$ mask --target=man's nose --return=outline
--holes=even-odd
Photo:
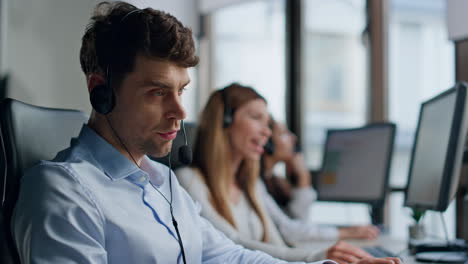
[[[168,111],[166,113],[166,118],[171,119],[182,120],[186,118],[186,113],[185,109],[182,104],[182,102],[180,96],[176,96],[172,97],[170,102],[167,102],[168,107]]]

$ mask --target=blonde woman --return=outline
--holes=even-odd
[[[238,84],[233,84],[212,94],[202,113],[195,143],[193,167],[178,170],[177,174],[182,185],[202,207],[201,214],[220,230],[235,242],[251,249],[261,250],[275,257],[290,261],[314,261],[328,257],[341,263],[398,263],[397,259],[375,259],[361,249],[352,246],[343,242],[339,242],[329,248],[292,248],[288,246],[314,240],[314,230],[291,219],[289,229],[278,227],[266,208],[264,199],[266,191],[263,185],[259,181],[259,162],[264,146],[271,134],[266,100],[252,89]]]

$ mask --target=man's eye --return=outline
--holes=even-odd
[[[251,114],[251,118],[255,120],[261,120],[262,118],[262,116],[257,114]]]
[[[164,91],[162,90],[155,90],[154,92],[153,90],[153,95],[158,96],[164,96]]]
[[[179,92],[179,95],[183,94],[186,90],[187,88],[184,87],[184,88],[179,89],[178,94]]]

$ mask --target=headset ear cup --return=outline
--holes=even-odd
[[[224,111],[223,122],[223,128],[228,128],[233,122],[233,116],[234,112],[233,110],[229,108]]]
[[[224,88],[218,91],[220,91],[222,101],[224,105],[223,114],[223,121],[222,119],[223,124],[223,128],[228,128],[233,122],[234,109],[232,109],[228,103],[226,88]]]
[[[273,155],[275,150],[275,147],[273,142],[272,137],[270,137],[264,147],[264,149],[265,153],[269,155]]]
[[[110,113],[113,109],[115,105],[115,96],[112,89],[105,84],[102,84],[97,86],[93,88],[90,94],[90,101],[92,106],[95,111],[101,114],[106,114]]]

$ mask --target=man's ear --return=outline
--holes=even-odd
[[[87,84],[89,93],[97,86],[102,85],[106,83],[106,80],[101,74],[93,73],[89,75],[87,79]]]

